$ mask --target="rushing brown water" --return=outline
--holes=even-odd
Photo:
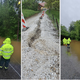
[[[21,61],[21,42],[16,41],[12,41],[11,44],[12,44],[14,48],[14,52],[11,57],[11,62],[15,63],[19,63],[20,65]],[[0,46],[4,43],[2,42],[6,39],[0,39]]]
[[[77,55],[79,62],[80,60],[80,41],[72,40],[70,45],[72,53],[76,55]]]

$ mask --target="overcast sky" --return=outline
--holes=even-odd
[[[80,20],[80,0],[61,0],[61,24],[65,25],[68,29],[69,27],[69,26],[72,20],[73,21]]]

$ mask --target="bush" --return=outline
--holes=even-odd
[[[28,0],[23,2],[22,3],[22,8],[25,9],[29,9],[37,11],[38,9],[38,3],[34,0]]]

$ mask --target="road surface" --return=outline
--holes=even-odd
[[[78,59],[76,55],[73,55],[71,52],[71,56],[69,56],[66,54],[67,50],[67,47],[65,46],[61,46],[61,78],[64,79],[80,79],[80,61],[78,61]]]
[[[21,79],[21,74],[20,70],[21,72],[21,68],[20,64],[10,63],[7,71],[4,70],[4,67],[1,71],[0,69],[0,79]]]
[[[42,14],[43,13],[39,13],[39,14],[26,20],[26,24],[29,28],[29,29],[23,32],[22,33],[22,79],[37,79],[41,80],[43,79],[47,80],[48,79],[52,80],[55,79],[59,79],[59,43],[58,32],[55,28],[51,21],[45,13],[43,19],[39,19],[39,18]]]

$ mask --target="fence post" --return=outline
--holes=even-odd
[[[52,13],[53,20],[54,22],[54,17]]]
[[[56,22],[58,30],[59,30],[59,27],[57,19],[56,18]]]

